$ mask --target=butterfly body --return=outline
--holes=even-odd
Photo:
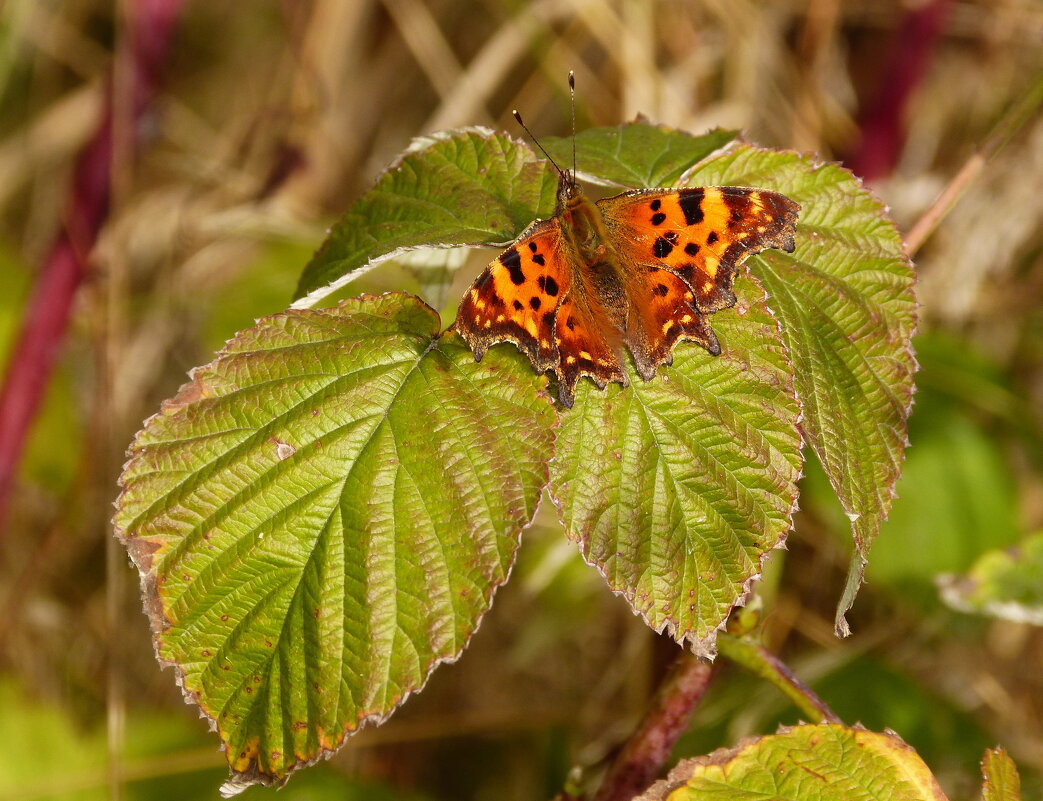
[[[479,360],[495,342],[512,341],[528,356],[537,372],[553,371],[558,378],[559,398],[564,407],[572,407],[577,381],[586,374],[602,389],[611,380],[626,385],[623,345],[631,352],[638,375],[651,381],[659,365],[671,362],[673,348],[681,339],[695,342],[716,356],[721,349],[706,316],[736,303],[732,287],[738,265],[749,255],[772,246],[791,252],[798,205],[784,196],[763,190],[729,187],[634,190],[593,203],[580,192],[569,173],[562,173],[555,212],[550,219],[536,221],[476,279],[460,303],[455,326]]]

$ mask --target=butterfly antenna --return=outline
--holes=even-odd
[[[512,113],[517,122],[525,131],[533,142],[547,158],[562,179],[571,186],[573,182],[565,171],[562,170],[542,145],[524,122],[518,110],[514,109]]]
[[[576,113],[575,90],[575,81],[574,72],[570,70],[568,80],[570,89],[572,118],[573,162],[572,181],[575,185],[577,170],[576,139]]]

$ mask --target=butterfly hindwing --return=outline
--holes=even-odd
[[[651,380],[660,364],[671,362],[673,346],[681,339],[696,342],[714,355],[720,354],[720,345],[709,324],[708,317],[694,306],[694,295],[690,286],[671,270],[651,265],[635,265],[627,275],[626,280],[630,298],[628,318],[626,324],[626,342],[633,356],[638,374],[645,380]]]
[[[584,285],[579,282],[563,300],[557,314],[556,333],[560,364],[556,372],[559,382],[559,398],[563,406],[571,408],[574,401],[576,384],[583,375],[589,376],[599,388],[604,388],[608,382],[616,381],[626,385],[627,379],[621,363],[622,335],[620,328],[623,315],[621,305],[602,305],[596,295],[576,289]]]
[[[559,220],[557,218],[533,223],[514,244],[498,256],[474,282],[465,294],[458,309],[455,327],[480,360],[491,345],[503,341],[513,341],[530,359],[538,372],[559,367],[559,355],[554,333],[554,322],[559,302],[569,292],[572,282],[572,269],[565,258]]]

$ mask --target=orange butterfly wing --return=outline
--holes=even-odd
[[[562,233],[563,215],[532,224],[513,245],[493,260],[465,293],[454,325],[480,361],[490,346],[500,341],[512,341],[528,356],[537,372],[554,370],[559,382],[559,398],[566,408],[573,405],[575,386],[583,375],[590,376],[601,389],[610,381],[627,382],[621,363],[622,327],[624,316],[622,290],[606,293],[604,281],[599,283],[596,271],[576,273],[576,259]]]
[[[479,359],[497,342],[512,341],[528,356],[537,371],[553,370],[559,380],[559,398],[564,406],[572,407],[576,383],[586,374],[602,389],[609,380],[627,384],[621,356],[623,343],[630,349],[640,376],[650,381],[659,365],[671,362],[673,348],[680,339],[697,342],[715,356],[721,351],[707,315],[735,304],[733,284],[738,267],[747,256],[773,246],[792,253],[798,204],[779,194],[763,190],[729,187],[638,190],[598,201],[595,208],[563,179],[555,217],[534,223],[477,278],[462,299],[454,325]]]
[[[622,268],[629,304],[625,338],[641,377],[649,381],[659,364],[670,363],[673,346],[681,339],[697,342],[715,356],[721,349],[709,325],[707,315],[735,304],[733,285],[738,267],[747,256],[769,248],[794,249],[794,227],[800,206],[785,196],[769,191],[735,187],[638,190],[598,201],[597,205]]]
[[[512,341],[530,358],[535,369],[540,372],[558,367],[560,360],[554,329],[556,313],[560,303],[571,290],[573,271],[563,256],[564,247],[559,218],[553,218],[531,224],[513,245],[499,255],[473,283],[460,303],[454,325],[480,361],[492,343]]]

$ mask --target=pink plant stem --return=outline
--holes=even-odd
[[[131,98],[115,98],[115,84],[110,78],[108,95],[99,129],[77,160],[63,226],[38,272],[0,388],[0,536],[11,487],[28,434],[45,393],[69,323],[78,288],[90,272],[89,255],[108,216],[112,192],[115,113],[121,102],[130,102],[134,135],[128,138],[128,150],[138,143],[138,123],[154,98],[183,0],[128,0],[131,58],[127,69]]]
[[[884,68],[884,74],[874,102],[869,104],[860,119],[860,140],[854,152],[845,160],[849,168],[866,180],[871,181],[889,175],[896,164],[903,144],[905,131],[904,120],[909,99],[923,80],[942,29],[950,0],[929,0],[918,7],[907,12],[902,22],[889,62]]]
[[[677,741],[686,729],[692,714],[707,689],[714,669],[711,663],[684,651],[675,662],[639,726],[613,762],[593,801],[628,801],[647,788],[663,769]]]

